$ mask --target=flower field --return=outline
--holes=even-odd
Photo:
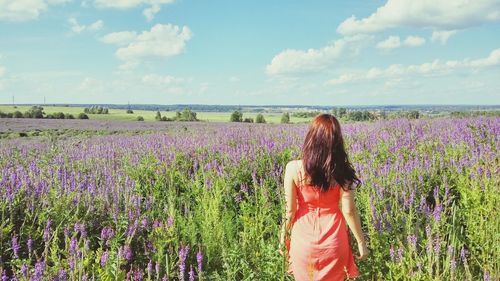
[[[279,252],[279,232],[284,209],[282,179],[284,166],[289,160],[297,159],[308,126],[296,125],[199,123],[194,124],[172,123],[166,131],[133,135],[121,134],[73,137],[64,139],[20,138],[0,141],[0,276],[5,280],[291,280],[286,274],[286,264]],[[500,166],[498,148],[500,133],[500,118],[473,118],[469,119],[395,120],[372,123],[345,124],[343,128],[350,157],[363,183],[355,194],[371,254],[368,259],[357,263],[363,280],[500,280]]]

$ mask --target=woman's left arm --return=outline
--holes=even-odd
[[[286,166],[284,178],[284,189],[286,205],[285,219],[283,223],[280,238],[280,250],[289,238],[289,232],[293,224],[293,221],[297,207],[297,200],[296,185],[293,176],[297,174],[297,165],[293,165],[293,162],[289,162]]]

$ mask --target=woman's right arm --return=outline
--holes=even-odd
[[[342,212],[346,221],[354,236],[358,244],[359,255],[357,259],[363,259],[367,257],[369,252],[362,232],[360,219],[358,211],[355,205],[354,198],[354,190],[350,190],[346,191],[341,188],[341,198]]]

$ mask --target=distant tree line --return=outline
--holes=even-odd
[[[257,114],[255,120],[253,118],[249,117],[243,118],[243,114],[241,111],[237,110],[233,112],[230,117],[230,122],[235,122],[254,123],[266,123],[266,121],[262,113]]]
[[[264,114],[259,113],[256,115],[255,120],[253,118],[249,117],[243,118],[243,114],[241,111],[237,110],[231,114],[230,118],[230,122],[235,122],[254,123],[266,123],[266,121],[263,115]],[[284,112],[286,113],[283,113],[281,119],[281,123],[286,124],[290,123],[290,115],[288,112]]]
[[[162,116],[160,111],[156,112],[155,120],[158,121],[186,121],[188,122],[199,121],[198,117],[197,119],[197,113],[188,108],[185,108],[182,112],[178,111],[175,116],[176,117],[171,118],[165,117],[167,116]]]
[[[312,118],[320,114],[320,112],[316,111],[301,111],[299,112],[293,112],[291,116],[293,117],[302,118]]]
[[[453,117],[469,117],[486,116],[493,117],[500,116],[500,110],[495,110],[497,111],[454,111],[450,113],[450,116]]]
[[[107,107],[97,106],[90,106],[92,107],[88,107],[84,108],[84,113],[89,114],[109,114],[109,109]]]
[[[48,114],[45,113],[43,107],[39,106],[32,106],[29,110],[23,113],[19,111],[16,111],[8,113],[4,113],[0,111],[0,118],[22,118],[43,119],[89,119],[85,113],[81,113],[76,116],[67,113],[59,112]]]

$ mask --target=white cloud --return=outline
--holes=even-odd
[[[403,43],[405,46],[414,47],[424,45],[426,41],[425,38],[420,37],[416,36],[408,36]]]
[[[449,38],[455,34],[456,34],[457,30],[441,31],[435,30],[437,31],[433,31],[431,38],[431,41],[435,42],[437,41],[441,43],[442,44],[446,44]]]
[[[270,64],[266,66],[266,71],[267,75],[272,76],[300,74],[310,72],[316,72],[326,68],[338,59],[348,57],[357,54],[363,43],[367,41],[367,36],[354,36],[352,37],[346,37],[335,41],[331,44],[325,47],[318,49],[299,50],[289,49],[284,50],[273,58]]]
[[[101,41],[107,44],[111,44],[124,45],[128,44],[134,41],[137,37],[137,33],[135,32],[128,31],[125,31],[121,32],[116,32],[108,34],[101,38]]]
[[[327,85],[338,85],[362,81],[377,79],[392,79],[410,75],[414,75],[433,76],[447,74],[462,69],[468,69],[475,70],[487,67],[500,66],[500,49],[495,49],[487,57],[473,60],[468,59],[458,60],[451,60],[443,62],[437,59],[432,62],[425,63],[417,65],[410,65],[406,66],[398,64],[394,64],[384,69],[378,68],[372,68],[365,72],[342,74],[337,78],[327,81]]]
[[[380,7],[372,14],[368,17],[359,19],[353,15],[340,24],[336,30],[343,35],[363,34],[379,32],[388,29],[402,26],[422,28],[431,28],[435,30],[449,30],[462,29],[488,22],[500,21],[500,1],[496,0],[479,0],[475,1],[465,0],[421,0],[417,1],[411,0],[388,0],[384,6]]]
[[[158,4],[154,4],[156,5],[153,5],[149,8],[147,8],[143,10],[143,14],[149,22],[153,20],[155,15],[161,10],[161,6]]]
[[[103,28],[104,24],[105,23],[101,20],[97,20],[97,21],[93,23],[88,26],[88,30],[95,31],[101,30]]]
[[[0,20],[9,21],[23,21],[34,20],[38,18],[41,13],[48,9],[49,6],[54,5],[62,4],[67,2],[70,0],[0,0]]]
[[[423,45],[426,41],[424,38],[416,36],[409,36],[404,40],[402,41],[399,36],[389,36],[387,39],[380,42],[375,46],[380,49],[389,50],[401,47],[403,46],[414,47]]]
[[[176,84],[184,82],[184,78],[179,78],[172,76],[168,75],[164,76],[156,74],[150,74],[143,76],[142,81],[143,83],[151,85],[162,86],[166,86],[174,84]]]
[[[130,69],[136,66],[145,60],[153,58],[165,58],[181,54],[185,49],[186,42],[192,37],[192,33],[187,26],[180,27],[175,25],[169,24],[166,25],[158,24],[152,27],[150,31],[144,31],[140,34],[128,31],[109,34],[100,39],[103,43],[124,45],[116,51],[115,55],[121,60],[126,62],[120,69]]]
[[[95,22],[87,26],[88,25],[83,25],[79,24],[76,18],[72,17],[68,19],[68,23],[69,23],[73,32],[78,34],[83,32],[86,31],[97,31],[102,29],[104,25],[104,23],[102,20],[98,20]]]
[[[401,46],[401,41],[399,36],[391,36],[386,39],[386,40],[379,42],[376,46],[377,48],[382,49],[392,49],[397,48]]]
[[[161,5],[169,4],[174,3],[175,0],[95,0],[95,5],[99,8],[108,8],[125,9],[129,9],[138,7],[143,6],[148,6],[143,10],[143,14],[146,18],[149,21],[153,20],[154,16],[161,10]]]

